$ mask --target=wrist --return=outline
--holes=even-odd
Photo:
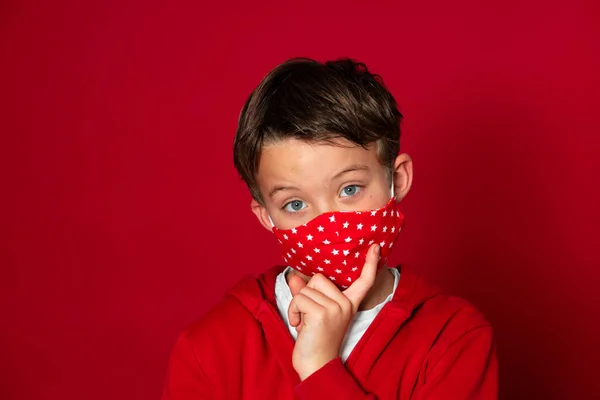
[[[301,367],[297,369],[296,373],[297,372],[299,376],[301,381],[303,381],[316,372],[322,368],[338,356],[333,357],[324,357],[314,361],[303,363]]]

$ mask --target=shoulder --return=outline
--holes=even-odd
[[[481,370],[489,367],[488,363],[495,362],[495,340],[492,326],[481,311],[468,301],[459,297],[440,293],[424,302],[421,308],[416,311],[415,318],[422,318],[428,328],[428,335],[427,370],[429,375],[432,371],[440,371],[440,366],[443,370],[447,367],[458,368],[460,364],[463,370]]]
[[[418,360],[420,372],[417,385],[418,397],[453,398],[494,398],[497,390],[497,365],[495,339],[491,325],[482,312],[470,302],[460,297],[446,294],[437,287],[429,283],[421,276],[410,272],[405,275],[404,293],[396,300],[409,315],[402,333],[402,343],[411,349],[411,357]]]
[[[435,296],[425,301],[422,305],[422,312],[433,318],[439,318],[449,328],[456,325],[461,326],[465,329],[470,329],[480,327],[490,327],[490,324],[482,312],[470,302],[461,297],[440,293]]]
[[[227,373],[228,366],[235,363],[231,362],[239,358],[242,351],[242,343],[240,331],[245,329],[249,330],[253,321],[249,312],[235,297],[228,295],[196,321],[189,325],[180,333],[171,353],[163,398],[191,398],[192,392],[196,398],[214,398],[216,393],[220,393],[221,388],[219,387],[220,377]]]
[[[187,341],[197,346],[216,348],[231,348],[245,340],[255,332],[260,332],[262,328],[257,318],[258,311],[270,292],[274,292],[275,280],[278,269],[273,269],[257,276],[248,276],[242,279],[229,290],[220,302],[210,309],[200,318],[185,328],[179,339]]]
[[[441,324],[446,328],[451,329],[455,326],[461,326],[464,330],[478,327],[491,326],[484,315],[470,302],[460,297],[448,294],[421,275],[410,269],[402,268],[400,282],[393,300],[398,307],[403,309],[414,318],[430,321],[434,324]]]
[[[225,372],[234,361],[239,359],[244,350],[245,342],[244,332],[254,336],[252,332],[260,332],[260,326],[250,313],[235,297],[227,295],[216,305],[210,309],[204,315],[181,331],[172,351],[170,364],[173,371],[196,371],[199,376],[204,376],[206,381],[214,381]]]
[[[218,348],[235,348],[237,343],[239,343],[243,333],[259,327],[259,324],[250,311],[234,296],[228,294],[216,305],[210,309],[201,317],[186,327],[180,334],[180,339],[189,342],[192,347],[197,348],[201,347],[205,353],[207,347],[210,350]]]
[[[434,348],[432,348],[432,356],[436,355],[440,356],[443,354],[435,354],[442,350],[464,345],[475,340],[491,349],[494,345],[494,333],[491,325],[483,313],[470,302],[460,297],[442,294],[432,299],[424,304],[424,311],[440,316],[440,333],[436,339]]]
[[[421,275],[409,269],[403,268],[398,292],[393,299],[397,308],[401,309],[410,317],[408,322],[419,334],[417,340],[429,349],[434,357],[438,352],[442,352],[457,343],[467,341],[474,337],[493,345],[493,331],[491,325],[482,312],[470,302],[460,297],[444,293],[439,287],[433,284]]]

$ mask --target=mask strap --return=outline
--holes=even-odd
[[[395,186],[393,180],[392,181],[391,188],[391,192],[392,198],[395,198]]]
[[[269,220],[272,226],[273,229],[275,226],[270,216],[268,215]]]

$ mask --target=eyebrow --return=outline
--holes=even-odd
[[[369,171],[369,167],[367,165],[361,164],[354,164],[345,169],[334,176],[331,180],[331,181],[335,180],[339,178],[343,175],[350,172],[359,171]]]
[[[273,197],[275,194],[281,191],[290,190],[294,190],[299,191],[299,189],[295,187],[289,186],[275,186],[269,193],[269,197]]]

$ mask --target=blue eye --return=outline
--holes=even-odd
[[[288,203],[284,206],[285,211],[292,213],[294,213],[300,211],[306,207],[306,205],[303,201],[297,200],[295,200]]]
[[[360,186],[356,185],[349,185],[342,189],[341,196],[344,197],[348,197],[356,195],[360,190],[361,189]]]

